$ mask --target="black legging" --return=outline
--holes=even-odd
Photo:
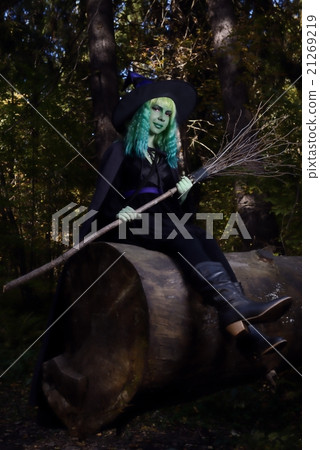
[[[152,239],[148,236],[138,235],[133,235],[129,232],[126,240],[120,240],[116,231],[105,235],[105,240],[110,241],[122,242],[143,247],[152,250],[164,253],[175,259],[182,269],[184,273],[189,274],[194,276],[195,274],[193,267],[202,262],[212,261],[221,263],[224,267],[233,282],[237,281],[236,277],[230,265],[215,239],[207,239],[205,230],[199,227],[193,226],[187,230],[191,233],[193,239],[185,239],[180,233],[173,239]]]

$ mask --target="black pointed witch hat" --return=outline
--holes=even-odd
[[[113,118],[113,124],[118,131],[122,131],[126,122],[130,120],[139,107],[152,98],[167,97],[171,98],[175,103],[177,110],[177,122],[180,124],[186,121],[196,104],[197,100],[197,94],[195,89],[187,82],[180,80],[159,80],[149,79],[130,71],[124,85],[125,88],[131,84],[133,84],[135,88],[121,99],[114,111]]]

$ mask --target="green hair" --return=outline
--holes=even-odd
[[[148,143],[150,123],[150,113],[152,105],[158,102],[160,98],[155,98],[148,101],[141,106],[134,115],[127,128],[127,132],[125,138],[125,153],[129,155],[135,154],[141,158],[145,157],[148,147]],[[165,104],[164,106],[172,111],[167,128],[161,133],[155,137],[155,144],[158,148],[166,153],[168,163],[172,168],[176,168],[178,159],[178,132],[176,120],[176,109],[174,101],[167,97],[160,97],[161,101]]]

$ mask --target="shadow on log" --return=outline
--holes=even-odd
[[[64,341],[64,352],[44,363],[42,387],[50,407],[69,430],[70,434],[82,437],[97,431],[117,418],[132,405],[159,393],[174,392],[175,396],[186,399],[190,396],[211,393],[222,387],[256,379],[273,368],[280,370],[290,369],[289,361],[293,366],[301,364],[301,257],[275,257],[265,251],[225,254],[248,296],[258,301],[265,301],[284,294],[292,296],[294,302],[288,313],[276,322],[256,327],[268,335],[280,335],[287,339],[288,343],[283,352],[284,359],[276,353],[255,362],[247,360],[236,348],[235,340],[223,334],[219,328],[217,314],[214,308],[203,304],[201,296],[195,292],[182,275],[173,260],[164,254],[125,244],[110,244],[98,242],[87,246],[68,261],[63,271],[58,301],[65,308],[72,306],[63,319]]]

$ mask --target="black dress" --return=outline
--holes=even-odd
[[[192,272],[192,267],[203,261],[218,261],[222,263],[228,272],[232,280],[236,281],[234,273],[214,238],[207,239],[206,231],[193,223],[194,215],[187,200],[180,205],[179,193],[165,200],[154,205],[146,211],[142,220],[135,220],[124,224],[119,227],[108,232],[102,239],[111,242],[124,242],[165,253],[176,259],[185,271]],[[124,207],[128,205],[136,209],[175,186],[179,179],[178,171],[167,164],[166,154],[157,149],[148,149],[152,163],[146,158],[124,155],[116,173],[112,173],[112,183],[98,210],[97,220],[99,229],[115,220],[118,212]],[[102,173],[108,173],[105,167],[102,167]]]

